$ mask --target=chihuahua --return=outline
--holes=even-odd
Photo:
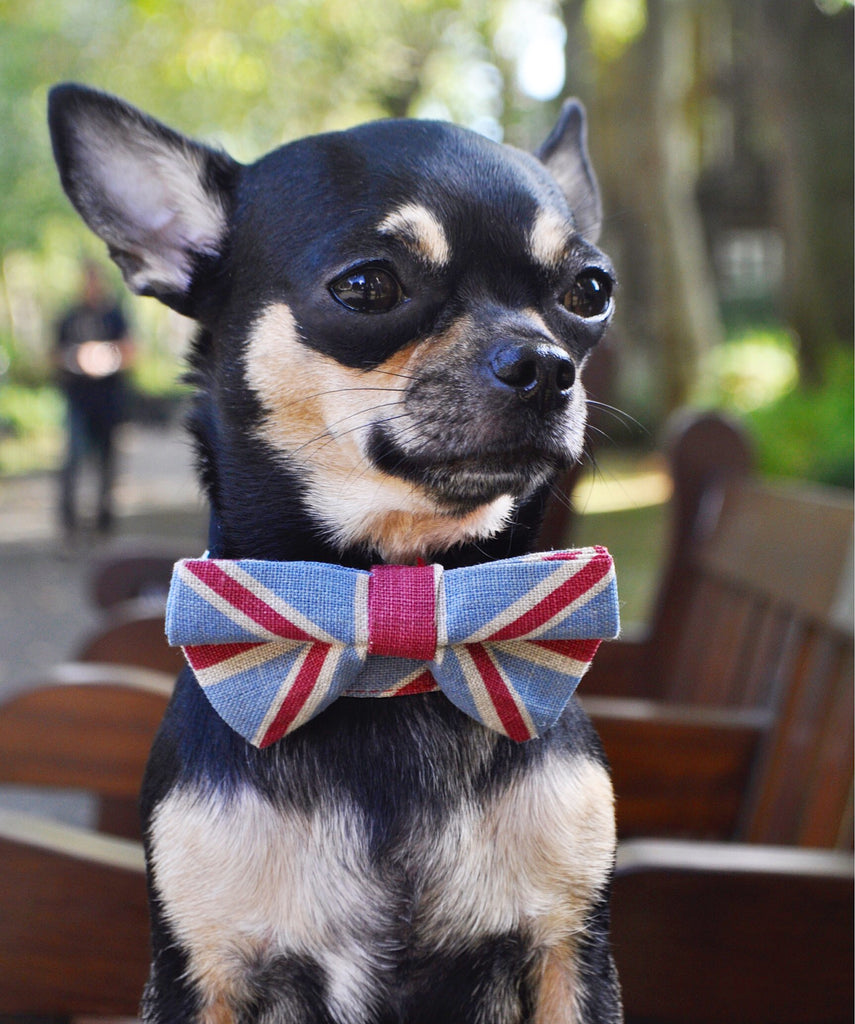
[[[613,315],[614,275],[609,259],[595,246],[602,214],[581,104],[570,100],[536,157],[448,123],[393,119],[291,142],[247,166],[183,136],[112,96],[67,83],[50,93],[49,121],[61,182],[83,219],[105,241],[132,292],[156,297],[200,325],[188,359],[196,394],[190,418],[200,476],[212,510],[211,554],[219,558],[328,563],[357,569],[427,560],[458,568],[531,551],[553,476],[581,454],[587,406],[579,371]],[[217,716],[190,668],[182,673],[152,751],[142,795],[152,926],[152,964],[141,1013],[147,1024],[564,1024],[620,1021],[623,1013],[608,937],[608,901],[615,849],[613,793],[600,743],[575,699],[545,735],[519,744],[481,725],[434,691],[389,701],[341,698],[298,730],[259,750]]]

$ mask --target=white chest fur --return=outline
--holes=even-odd
[[[151,871],[173,932],[188,952],[189,968],[209,1008],[205,1021],[228,1020],[222,1008],[241,1000],[247,965],[281,954],[308,955],[318,962],[328,978],[330,1010],[343,1022],[361,1022],[406,942],[411,951],[455,950],[480,937],[523,929],[543,951],[565,945],[582,929],[588,909],[610,874],[615,842],[611,786],[606,771],[589,760],[548,759],[536,772],[523,775],[486,802],[467,800],[450,810],[441,825],[413,820],[408,844],[398,846],[386,862],[371,855],[365,818],[355,805],[323,803],[312,813],[276,808],[249,788],[230,798],[184,789],[171,793],[157,809],[151,827]],[[398,921],[402,906],[411,907],[412,934],[402,936]]]

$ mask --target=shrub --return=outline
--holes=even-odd
[[[853,374],[855,363],[852,351],[841,348],[830,353],[826,358],[822,380],[816,385],[801,384],[769,405],[756,409],[746,415],[746,422],[756,443],[761,471],[770,475],[800,478],[849,488],[853,487],[855,448],[853,444],[853,421],[855,417],[855,402],[853,398]]]

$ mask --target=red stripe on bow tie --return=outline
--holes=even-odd
[[[435,657],[437,641],[435,585],[435,572],[432,566],[377,565],[372,567],[368,585],[368,654],[430,661]]]
[[[473,644],[468,646],[467,650],[482,679],[488,695],[507,735],[516,742],[523,742],[531,739],[533,735],[521,714],[501,675],[484,648],[481,644]]]
[[[594,556],[581,570],[550,593],[526,612],[490,636],[489,641],[498,641],[518,638],[533,632],[556,615],[563,611],[574,601],[602,581],[611,572],[612,564],[611,557],[606,554]]]
[[[435,679],[429,671],[425,671],[405,686],[397,690],[395,696],[405,696],[437,691],[439,687]]]
[[[263,646],[265,641],[259,642],[239,642],[220,644],[187,645],[183,648],[187,659],[194,670],[202,670],[214,667],[249,650]]]
[[[185,563],[188,570],[204,583],[223,600],[275,635],[290,639],[307,641],[315,639],[288,619],[278,613],[260,597],[220,568],[215,560],[194,560]]]
[[[325,661],[331,649],[330,645],[316,642],[309,647],[306,657],[275,717],[258,745],[263,748],[282,738],[289,730],[316,686]]]
[[[535,640],[531,641],[534,646],[548,650],[584,663],[590,663],[601,643],[600,639],[572,639],[560,640]]]

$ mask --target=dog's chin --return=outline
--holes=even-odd
[[[496,464],[491,465],[488,460],[474,460],[469,463],[424,467],[409,478],[414,482],[419,482],[440,507],[444,507],[452,514],[469,512],[480,506],[488,504],[504,496],[509,496],[518,503],[525,500],[554,475],[556,466],[543,461],[537,463],[533,461],[523,469],[516,470]]]
[[[420,487],[442,508],[452,515],[465,514],[507,496],[518,503],[528,498],[571,460],[571,453],[551,446],[504,447],[464,453],[423,451],[416,453],[409,452],[378,425],[370,436],[369,456],[374,465],[384,473]]]

